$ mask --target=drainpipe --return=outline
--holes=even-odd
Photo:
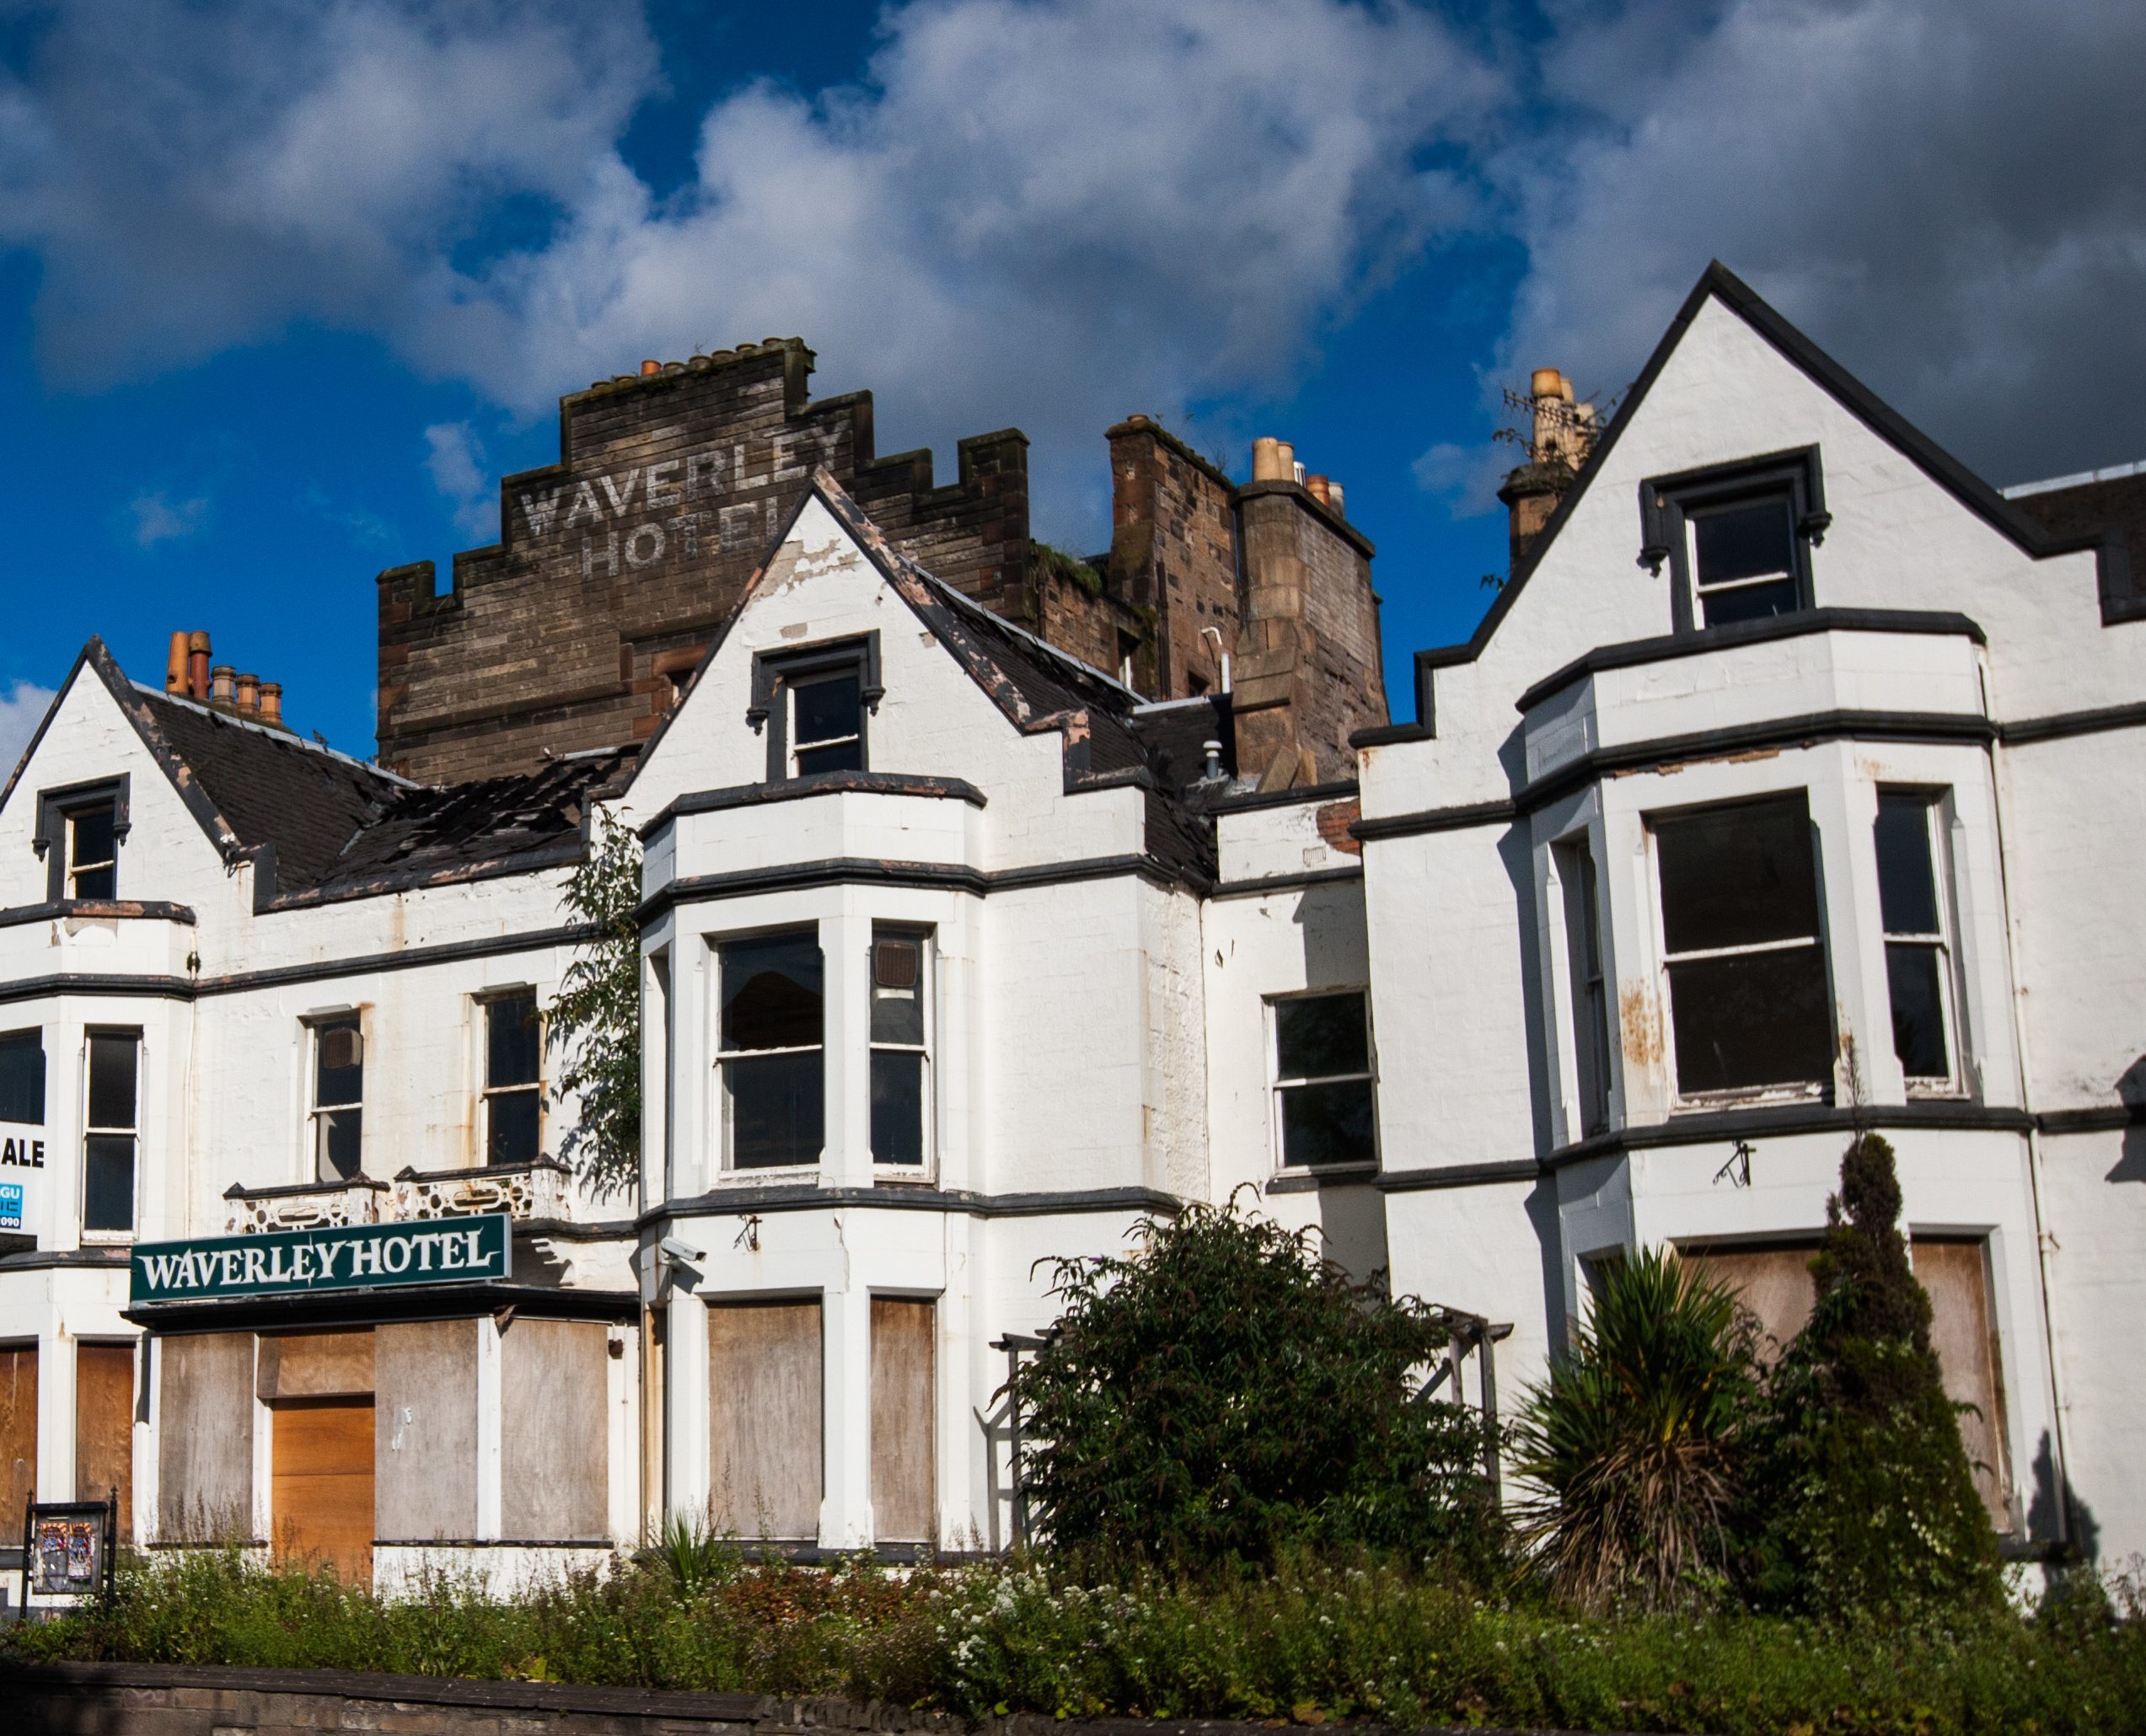
[[[1200,629],[1200,637],[1212,637],[1219,662],[1222,692],[1226,694],[1232,691],[1231,656],[1223,647],[1221,632],[1211,625]]]
[[[2060,1542],[2074,1542],[2068,1413],[2057,1348],[2044,1201],[2043,1156],[2032,1107],[2028,1032],[2017,981],[2009,876],[2007,793],[1995,739],[1986,745],[1996,820],[1998,871],[2004,918],[2008,984],[2022,1106],[2026,1112],[2030,1181],[2054,1428],[2055,1507]],[[1986,653],[1980,671],[1986,715],[1990,710]]]

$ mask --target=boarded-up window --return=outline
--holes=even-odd
[[[1948,1398],[1976,1407],[1959,1414],[1963,1444],[1974,1471],[1976,1484],[1999,1532],[2014,1530],[2008,1498],[2009,1478],[2004,1447],[2006,1430],[2000,1357],[1991,1300],[1986,1240],[1917,1236],[1911,1244],[1915,1274],[1932,1299],[1932,1336]]]
[[[803,1540],[817,1538],[824,1482],[822,1307],[816,1300],[711,1305],[709,1313],[710,1498],[711,1515],[716,1526],[745,1537]]]
[[[608,1534],[608,1331],[603,1323],[518,1319],[505,1330],[501,1341],[502,1424],[502,1534],[507,1540],[576,1541],[600,1540]]]
[[[876,1541],[924,1542],[935,1538],[935,1305],[931,1302],[874,1297],[872,1300],[871,1481]]]
[[[373,1334],[376,1535],[382,1542],[422,1542],[474,1539],[476,1531],[477,1321],[466,1319],[381,1325]]]
[[[34,1498],[35,1490],[38,1393],[38,1351],[34,1344],[0,1348],[0,1540],[20,1540],[26,1504]]]
[[[1740,1292],[1744,1304],[1757,1317],[1761,1331],[1761,1355],[1772,1363],[1808,1321],[1815,1304],[1815,1290],[1808,1264],[1818,1249],[1815,1240],[1767,1243],[1686,1246],[1678,1250],[1682,1257],[1709,1277]]]
[[[76,1350],[76,1448],[75,1496],[78,1500],[97,1500],[117,1491],[120,1536],[131,1536],[131,1484],[135,1348],[131,1344],[80,1343]]]
[[[291,1400],[336,1396],[371,1396],[374,1390],[374,1332],[370,1327],[347,1331],[319,1331],[264,1336],[260,1340],[257,1367],[257,1387],[260,1401],[271,1404]]]
[[[154,1355],[158,1385],[158,1537],[165,1542],[208,1542],[253,1536],[253,1486],[255,1340],[249,1332],[179,1336],[156,1340]]]

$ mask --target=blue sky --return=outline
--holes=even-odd
[[[374,573],[492,538],[496,476],[555,456],[556,394],[655,356],[794,332],[819,351],[818,393],[874,389],[882,450],[932,445],[1011,422],[1031,434],[1039,534],[1080,550],[1108,540],[1103,427],[1145,410],[1242,474],[1252,437],[1276,432],[1348,486],[1350,517],[1376,541],[1392,684],[1414,648],[1466,635],[1504,559],[1498,392],[1548,363],[1606,399],[1628,382],[1709,257],[1719,255],[1937,437],[1998,483],[2146,458],[2146,186],[2133,169],[2146,149],[2146,8],[2116,0],[1530,0],[1450,8],[1343,0],[936,0],[775,8],[504,0],[0,1],[0,469],[10,631],[0,641],[0,751],[19,742],[89,632],[153,681],[172,628],[207,627],[220,658],[284,682],[291,719],[354,753],[371,751]]]

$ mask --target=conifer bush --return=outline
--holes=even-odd
[[[1891,1145],[1869,1133],[1852,1142],[1843,1160],[1840,1192],[1828,1202],[1828,1232],[1811,1267],[1816,1299],[1811,1320],[1784,1353],[1772,1380],[1763,1449],[1749,1476],[1750,1550],[1746,1568],[1752,1598],[1762,1605],[1816,1613],[1990,1605],[2003,1594],[1995,1536],[1976,1487],[1930,1339],[1931,1302],[1913,1273],[1898,1222],[1902,1199]]]
[[[1055,1332],[1016,1383],[1030,1449],[1024,1475],[1047,1539],[1059,1556],[1108,1567],[1149,1567],[1198,1573],[1231,1564],[1263,1565],[1300,1550],[1392,1552],[1418,1561],[1435,1556],[1480,1571],[1495,1554],[1496,1520],[1481,1471],[1483,1436],[1475,1412],[1419,1394],[1424,1374],[1448,1342],[1443,1319],[1419,1302],[1352,1281],[1299,1235],[1235,1209],[1189,1206],[1174,1221],[1146,1223],[1143,1246],[1130,1256],[1055,1262],[1055,1290],[1064,1306]]]

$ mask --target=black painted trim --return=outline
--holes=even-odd
[[[870,722],[883,695],[879,634],[877,629],[821,641],[760,650],[754,656],[747,722],[755,733],[766,733],[768,783],[790,782],[787,772],[786,708],[782,698],[786,688],[814,677],[854,673],[859,683],[858,744],[860,758],[870,768]]]
[[[1831,608],[1816,608],[1791,614],[1596,647],[1526,689],[1515,705],[1522,714],[1583,677],[1597,672],[1825,632],[1846,631],[1966,637],[1979,646],[1987,642],[1982,629],[1968,616],[1955,613]]]
[[[2146,726],[2146,704],[2136,703],[2060,714],[2000,724],[1999,738],[2008,746],[2025,745],[2080,735],[2131,729]]]
[[[131,774],[121,774],[38,790],[36,824],[32,840],[34,853],[47,865],[47,904],[67,903],[65,837],[67,818],[76,813],[109,805],[114,821],[114,872],[115,898],[114,903],[121,878],[119,859],[131,829]]]
[[[1360,882],[1365,876],[1363,867],[1357,865],[1217,882],[1205,895],[1210,900],[1229,899],[1312,888],[1324,886]]]
[[[121,1310],[121,1319],[163,1334],[371,1321],[378,1322],[455,1319],[494,1313],[509,1308],[532,1317],[633,1323],[638,1320],[641,1299],[636,1291],[593,1290],[485,1282],[458,1285],[427,1285],[389,1289],[362,1289],[187,1302],[142,1304]]]
[[[679,903],[834,885],[857,884],[955,891],[978,896],[1108,878],[1137,877],[1167,889],[1183,886],[1204,895],[1210,888],[1204,877],[1162,864],[1151,856],[1125,855],[1017,869],[983,871],[962,864],[899,861],[866,858],[834,858],[674,879],[650,897],[636,911],[636,919],[644,927]]]
[[[1363,844],[1511,822],[1520,811],[1510,799],[1360,819],[1350,828],[1351,834]]]
[[[1009,1218],[1113,1211],[1135,1211],[1175,1215],[1183,1205],[1175,1195],[1142,1187],[995,1194],[906,1184],[886,1187],[822,1187],[808,1182],[759,1187],[739,1187],[669,1201],[641,1214],[636,1224],[639,1229],[690,1218],[818,1209],[862,1208],[925,1211],[988,1218]]]
[[[190,906],[157,901],[99,900],[61,900],[0,909],[0,928],[37,923],[54,919],[166,920],[188,926],[196,925],[196,914]]]
[[[1532,1159],[1474,1163],[1430,1169],[1387,1171],[1377,1177],[1375,1185],[1381,1193],[1439,1190],[1520,1180],[1532,1180],[1542,1174],[1542,1166]]]
[[[845,793],[883,794],[930,799],[957,799],[980,809],[987,806],[986,795],[968,780],[958,778],[866,771],[842,771],[807,774],[803,777],[695,792],[677,797],[639,829],[638,835],[646,843],[682,817]]]
[[[1317,1192],[1331,1189],[1376,1186],[1379,1178],[1376,1164],[1366,1163],[1333,1166],[1322,1169],[1302,1169],[1280,1172],[1263,1183],[1261,1192],[1267,1195]]]
[[[1350,779],[1274,791],[1254,790],[1221,797],[1208,804],[1209,812],[1217,815],[1339,800],[1356,796],[1360,790],[1358,780]]]
[[[61,973],[0,983],[0,1005],[57,994],[189,999],[446,963],[563,945],[579,945],[599,937],[598,929],[577,925],[315,962],[190,979],[168,976],[134,977],[86,973]]]
[[[2043,1134],[2062,1134],[2119,1130],[2146,1124],[2146,1102],[2111,1104],[2039,1112],[2033,1117],[2036,1130]]]
[[[1551,1151],[1541,1160],[1541,1168],[1550,1171],[1597,1157],[1640,1149],[1818,1133],[1851,1133],[1866,1127],[2025,1133],[2034,1127],[2034,1118],[2025,1112],[1955,1100],[1939,1100],[1884,1106],[1841,1106],[1806,1103],[1677,1115],[1664,1123],[1607,1131]]]
[[[23,1252],[0,1256],[0,1272],[76,1268],[112,1268],[125,1270],[130,1263],[131,1243],[93,1245],[86,1247]]]
[[[1369,726],[1352,732],[1348,738],[1349,745],[1355,750],[1435,739],[1435,726],[1419,722]]]
[[[1676,632],[1687,634],[1700,630],[1695,619],[1696,581],[1688,560],[1685,530],[1692,512],[1765,498],[1786,499],[1791,512],[1793,577],[1801,612],[1816,606],[1809,550],[1821,541],[1831,521],[1824,506],[1822,469],[1818,447],[1815,446],[1735,459],[1644,480],[1639,486],[1643,538],[1638,563],[1657,576],[1666,559],[1672,570],[1671,616]]]

